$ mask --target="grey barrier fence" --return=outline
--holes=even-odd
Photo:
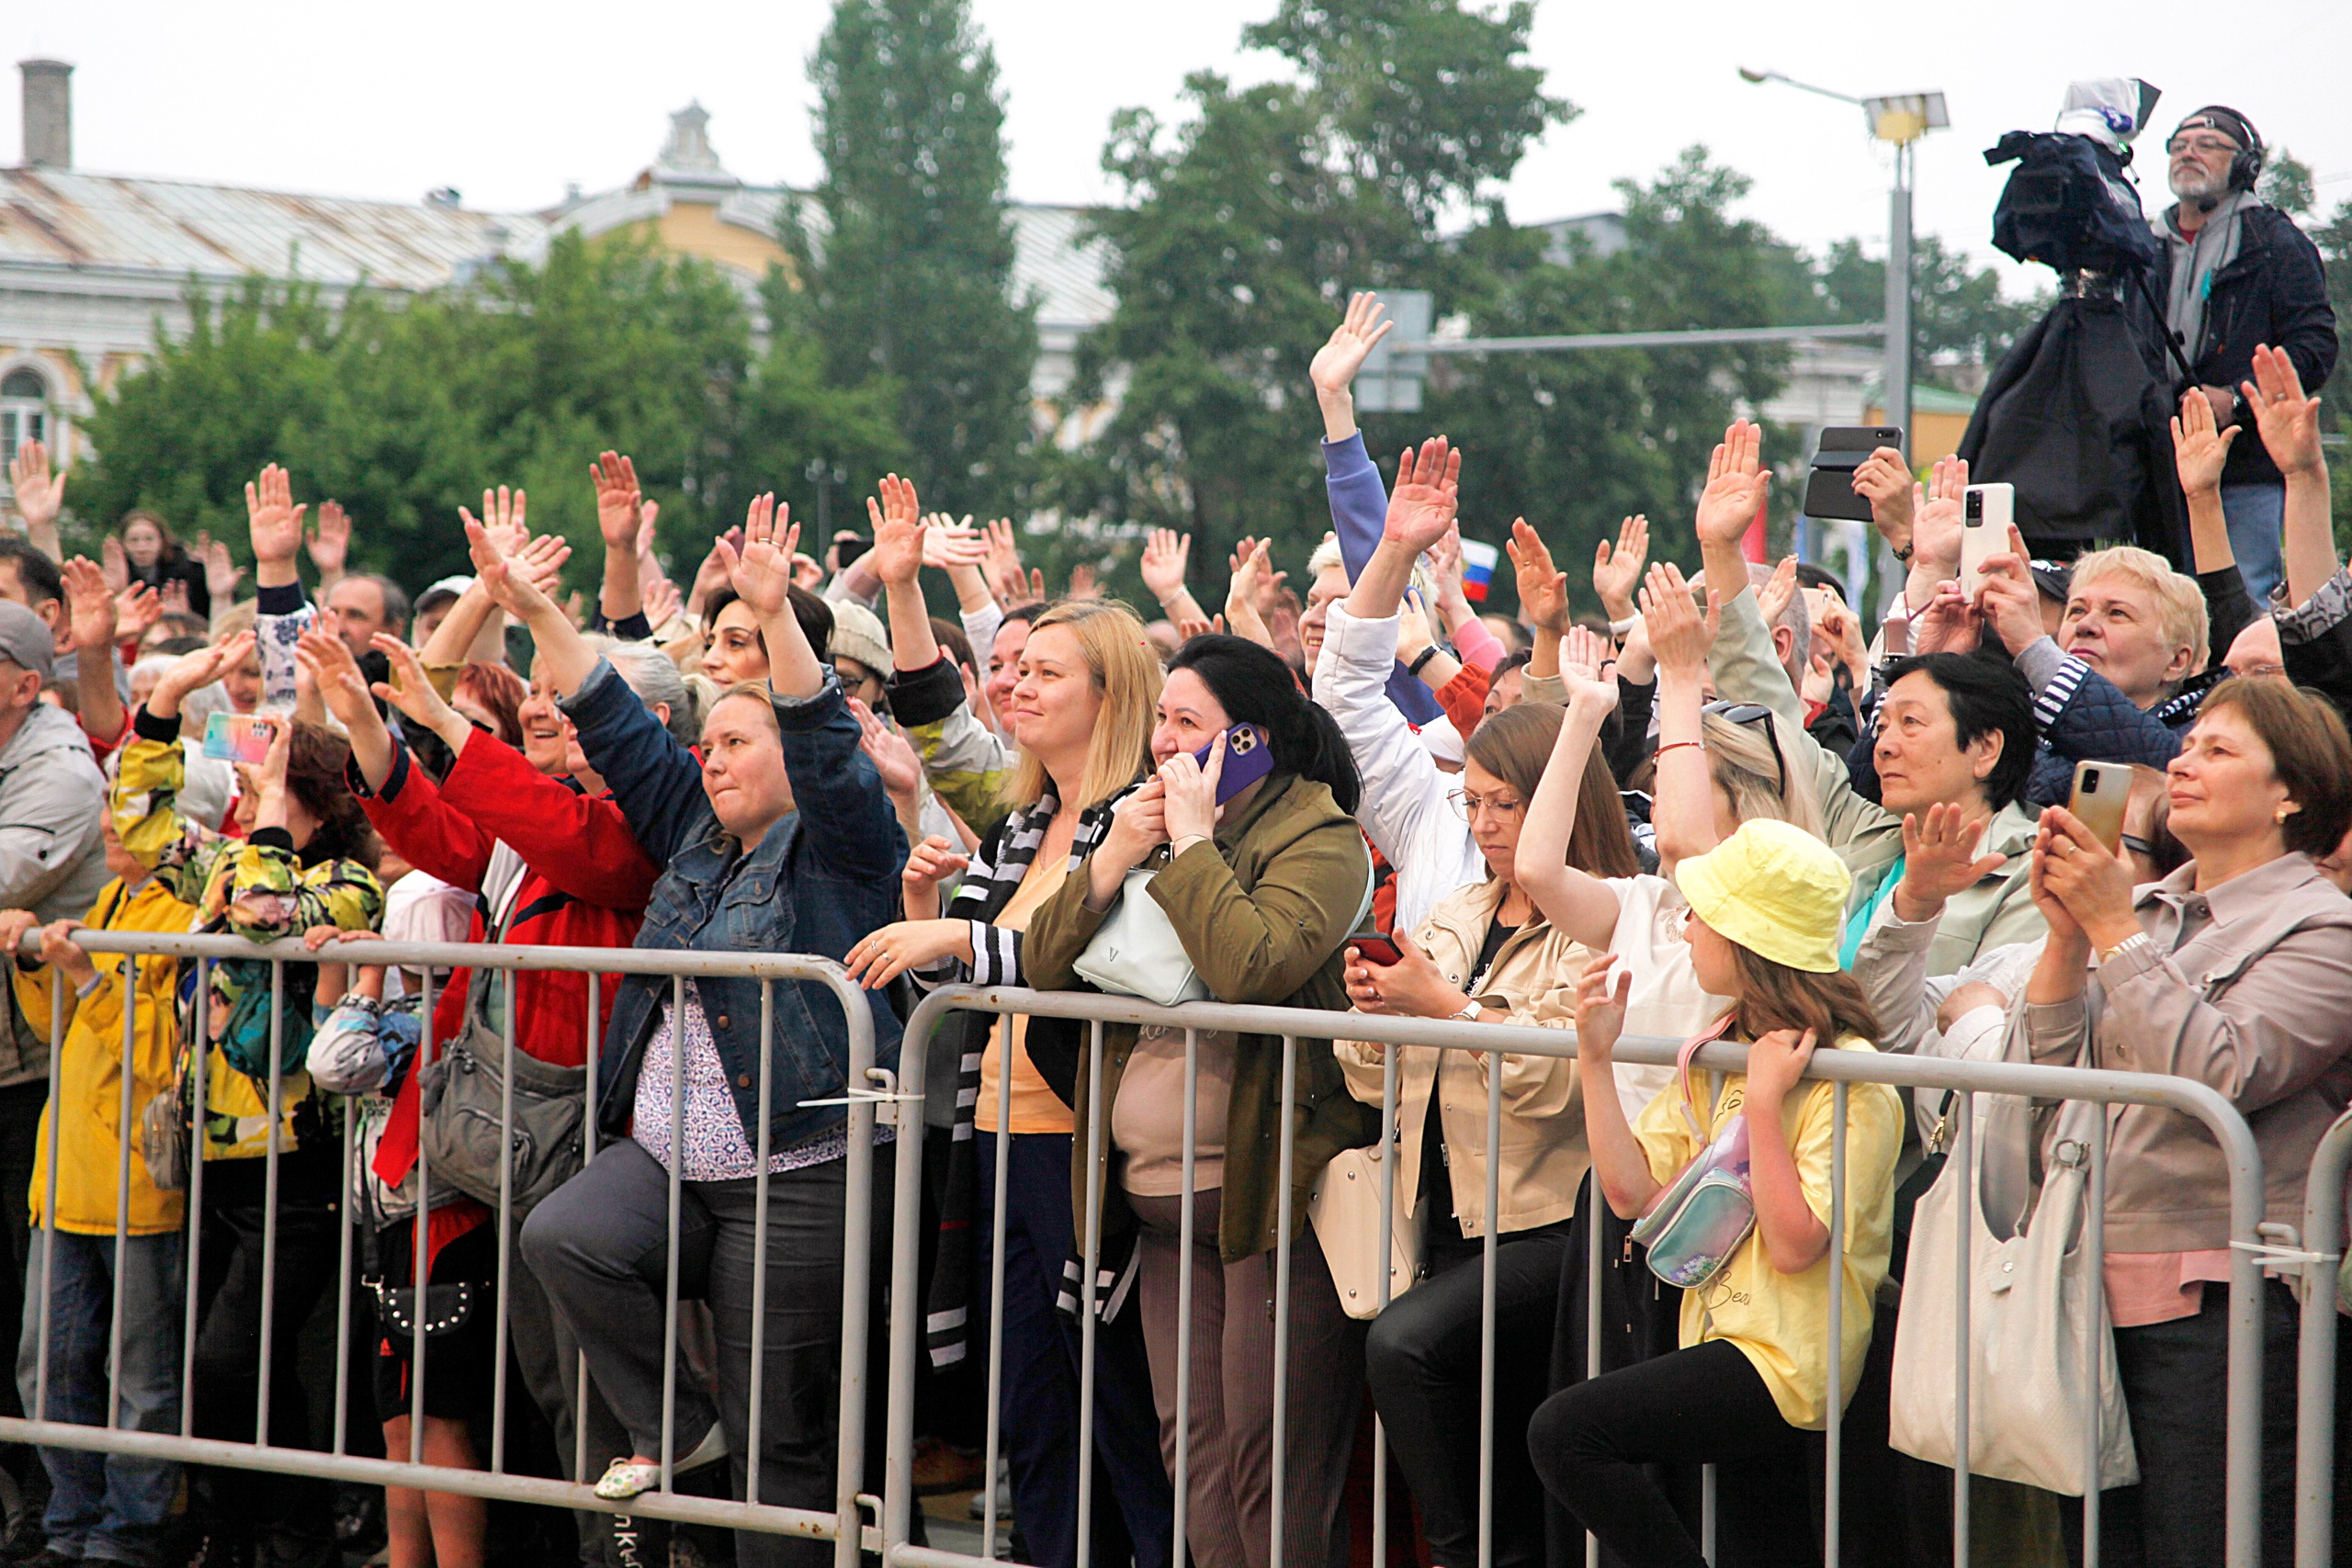
[[[988,1533],[978,1557],[913,1543],[914,1379],[923,1340],[917,1280],[922,1220],[922,1106],[931,1036],[951,1010],[1078,1020],[1091,1025],[1082,1069],[1100,1091],[1104,1023],[1160,1024],[1185,1034],[1183,1250],[1190,1251],[1200,1033],[1218,1030],[1282,1037],[1283,1107],[1295,1103],[1297,1043],[1340,1039],[1460,1051],[1487,1057],[1487,1149],[1498,1146],[1502,1055],[1572,1056],[1573,1032],[1203,1002],[1170,1010],[1115,996],[955,986],[932,994],[907,1022],[899,1077],[876,1069],[865,996],[830,961],[804,955],[368,942],[309,953],[297,942],[82,930],[74,939],[87,951],[125,954],[127,997],[141,958],[196,963],[197,1051],[206,1051],[204,968],[224,958],[269,962],[274,1002],[284,1002],[286,963],[364,962],[426,970],[424,1061],[432,1047],[432,970],[467,968],[511,987],[516,971],[567,970],[589,975],[587,1080],[594,1097],[601,976],[667,976],[674,1006],[690,976],[726,976],[762,980],[763,1042],[772,1028],[775,981],[816,981],[834,993],[849,1018],[848,1149],[835,1507],[826,1512],[758,1502],[756,1464],[744,1502],[684,1495],[670,1490],[680,1347],[677,1259],[673,1249],[664,1303],[665,1407],[660,1488],[618,1505],[595,1499],[588,1484],[504,1473],[496,1438],[486,1471],[424,1464],[421,1414],[430,1341],[417,1337],[408,1460],[345,1453],[354,1226],[343,1205],[334,1443],[327,1453],[269,1443],[270,1295],[277,1147],[266,1155],[272,1210],[265,1233],[261,1376],[254,1443],[193,1437],[192,1388],[204,1168],[200,1138],[191,1165],[180,1432],[128,1431],[119,1424],[123,1283],[117,1271],[105,1426],[47,1419],[48,1292],[38,1304],[38,1379],[29,1416],[0,1420],[0,1439],[433,1491],[831,1540],[838,1568],[850,1568],[860,1550],[881,1552],[887,1568],[972,1568],[995,1557],[1005,1213],[996,1208],[987,1425]],[[1824,1051],[1806,1074],[1836,1084],[1830,1251],[1845,1256],[1845,1098],[1851,1082],[1957,1091],[1955,1156],[1972,1158],[1976,1095],[2155,1106],[2197,1118],[2212,1134],[2230,1171],[2232,1257],[2226,1452],[2228,1568],[2255,1568],[2258,1556],[2262,1349],[2258,1288],[2266,1268],[2333,1290],[2352,1115],[2336,1124],[2315,1159],[2301,1247],[2265,1236],[2260,1158],[2245,1121],[2213,1089],[2178,1077]],[[874,1142],[877,1124],[898,1129],[890,1270],[885,1489],[864,1497]],[[2303,1314],[2298,1568],[2327,1562],[2334,1313]],[[1084,1253],[1078,1563],[1090,1564],[1096,1268],[1101,1241],[1103,1115],[1090,1119],[1091,1180],[1079,1225]],[[1483,1247],[1479,1562],[1492,1562],[1496,1238],[1489,1224]],[[1825,1561],[1839,1560],[1842,1291],[1829,1299]],[[1282,1119],[1274,1356],[1283,1365],[1290,1330],[1292,1118]],[[127,1233],[135,1010],[126,1007],[116,1203],[118,1247]],[[765,1269],[754,1273],[748,1420],[755,1453],[761,1421]],[[1969,1560],[1966,1401],[1959,1408],[1952,1509],[1955,1561]],[[1969,1388],[1968,1229],[1960,1229],[1956,1387]],[[1177,1409],[1190,1413],[1190,1269],[1180,1271]],[[756,1224],[765,1225],[771,1066],[763,1053]],[[1628,1065],[1671,1066],[1680,1041],[1626,1037],[1613,1054]],[[2086,1242],[2098,1255],[2106,1173],[2103,1146],[2093,1144]],[[1375,1421],[1374,1564],[1385,1568],[1385,1471]],[[1185,1551],[1187,1431],[1176,1443],[1174,1553]],[[494,1432],[504,1427],[506,1326],[501,1314],[492,1397]],[[1589,1229],[1590,1357],[1598,1357],[1599,1225]],[[1381,1136],[1393,1147],[1396,1125],[1396,1060],[1385,1065]],[[1274,1562],[1281,1562],[1283,1443],[1272,1444]],[[1739,1071],[1746,1048],[1716,1043],[1696,1059],[1713,1071]],[[673,1053],[673,1147],[682,1144],[684,1052]],[[2086,1561],[2098,1561],[2098,1498],[2084,1499]],[[512,1264],[513,1217],[500,1203],[500,1289]],[[58,1139],[51,1139],[44,1180],[54,1217]],[[1498,1162],[1487,1160],[1486,1213],[1498,1213]],[[571,1458],[575,1477],[590,1473],[582,1419]],[[346,1117],[343,1190],[347,1200],[356,1160]],[[1275,1431],[1286,1419],[1286,1379],[1273,1380]],[[418,1213],[429,1203],[430,1166],[420,1158]],[[280,1083],[269,1085],[270,1126],[281,1124]],[[668,1213],[675,1235],[681,1184],[672,1172]],[[1708,1487],[1704,1544],[1713,1554],[1713,1486]],[[512,1143],[511,1074],[501,1132]],[[583,1158],[594,1153],[594,1114],[583,1131]],[[506,1009],[504,1050],[514,1051],[513,1007]],[[62,1041],[62,991],[51,1045]]]
[[[440,1492],[829,1540],[839,1568],[854,1565],[861,1541],[858,1491],[865,1444],[874,1144],[876,1122],[897,1123],[887,1072],[877,1072],[867,998],[832,962],[807,955],[387,942],[335,942],[314,953],[293,939],[260,945],[235,936],[83,931],[73,938],[87,953],[123,954],[124,1021],[115,1192],[117,1257],[127,1235],[134,1120],[134,1061],[140,960],[194,963],[193,1078],[209,1085],[209,966],[225,959],[269,964],[271,1060],[280,1055],[288,964],[390,964],[424,972],[418,1070],[434,1056],[435,970],[471,969],[475,983],[504,986],[503,1053],[510,1064],[516,1051],[513,980],[518,971],[571,971],[588,976],[582,1163],[594,1156],[598,1138],[594,1103],[604,976],[668,976],[674,1017],[690,977],[724,976],[760,980],[762,1043],[753,1256],[765,1262],[775,984],[802,980],[825,986],[842,1005],[848,1024],[847,1141],[836,1498],[830,1512],[759,1502],[756,1462],[742,1502],[672,1492],[681,1338],[678,1248],[670,1247],[664,1303],[664,1386],[659,1488],[619,1504],[595,1498],[586,1443],[588,1380],[583,1351],[574,1369],[579,1392],[571,1482],[506,1472],[508,1284],[515,1261],[513,1206],[514,1074],[502,1072],[498,1289],[489,1456],[482,1471],[424,1463],[424,1397],[432,1339],[421,1330],[412,1337],[410,1450],[405,1460],[348,1454],[357,1118],[345,1111],[342,1158],[334,1437],[327,1453],[270,1443],[271,1368],[277,1336],[300,1327],[274,1322],[284,1074],[268,1082],[258,1383],[253,1443],[195,1437],[195,1377],[206,1166],[202,1135],[192,1139],[187,1195],[186,1298],[177,1433],[129,1430],[120,1426],[124,1270],[115,1269],[104,1426],[48,1419],[54,1223],[37,1235],[44,1288],[34,1303],[37,1371],[26,1418],[0,1418],[0,1438],[191,1463]],[[750,1450],[760,1453],[767,1267],[752,1273],[748,1414]],[[671,1053],[672,1148],[683,1148],[684,1050]],[[45,1214],[57,1216],[59,1137],[48,1138]],[[429,1153],[419,1147],[415,1213],[429,1213],[433,1191]],[[677,1235],[683,1189],[673,1158],[667,1192],[668,1234]],[[51,1061],[62,1047],[64,987],[52,987]],[[426,1281],[427,1225],[416,1224],[413,1280]]]
[[[2335,1482],[2335,1371],[2338,1313],[2328,1308],[2336,1300],[2338,1269],[2345,1241],[2347,1168],[2352,1168],[2352,1111],[2333,1123],[2313,1152],[2307,1181],[2305,1214],[2301,1235],[2302,1271],[2307,1284],[2299,1348],[2295,1561],[2298,1568],[2323,1568],[2331,1562]]]
[[[901,1089],[911,1098],[923,1092],[930,1038],[951,1010],[1083,1021],[1091,1027],[1080,1067],[1090,1089],[1086,1164],[1091,1175],[1077,1228],[1082,1254],[1077,1568],[1090,1568],[1092,1495],[1096,1280],[1102,1236],[1103,1148],[1108,1114],[1101,1097],[1104,1024],[1159,1025],[1184,1032],[1185,1049],[1184,1152],[1174,1407],[1184,1415],[1175,1443],[1171,1561],[1184,1561],[1190,1424],[1193,1141],[1201,1033],[1223,1031],[1280,1037],[1283,1043],[1273,1348],[1275,1368],[1286,1368],[1292,1260],[1294,1122],[1298,1042],[1339,1040],[1462,1051],[1487,1057],[1487,1150],[1500,1146],[1503,1055],[1573,1056],[1573,1031],[1204,1002],[1169,1009],[1118,996],[962,986],[934,991],[916,1010],[903,1032]],[[1814,1055],[1804,1076],[1834,1083],[1830,1254],[1845,1257],[1846,1094],[1853,1082],[1957,1091],[1953,1158],[1972,1168],[1976,1095],[2162,1107],[2198,1119],[2216,1139],[2230,1172],[2232,1250],[2226,1449],[2227,1568],[2255,1568],[2258,1562],[2261,1378],[2260,1286],[2265,1268],[2298,1271],[2312,1255],[2264,1238],[2261,1158],[2245,1119],[2212,1088],[2180,1077],[1825,1050]],[[990,1490],[982,1554],[975,1556],[911,1544],[913,1391],[921,1337],[916,1295],[920,1152],[902,1140],[898,1154],[883,1546],[886,1568],[973,1568],[995,1559],[995,1501]],[[1492,1563],[1495,1332],[1499,1160],[1487,1159],[1480,1340],[1479,1564]],[[1969,1559],[1970,1227],[1958,1229],[1955,1468],[1952,1502],[1954,1562]],[[1828,1292],[1825,1562],[1841,1561],[1842,1289]],[[995,1212],[985,1472],[993,1479],[998,1461],[1005,1213]],[[1272,1382],[1272,1562],[1282,1564],[1286,1377]],[[2085,1244],[2099,1256],[2106,1179],[2104,1139],[2091,1145]],[[1600,1225],[1589,1225],[1587,1366],[1600,1357]],[[1374,1421],[1374,1567],[1386,1568],[1385,1437]],[[1625,1037],[1612,1054],[1627,1065],[1672,1066],[1682,1041]],[[1386,1054],[1381,1124],[1384,1147],[1396,1146],[1397,1072],[1395,1052]],[[1741,1071],[1747,1048],[1721,1042],[1701,1049],[1697,1064],[1717,1071]],[[2084,1500],[2085,1562],[2098,1562],[2099,1501],[2096,1486]],[[1714,1557],[1713,1467],[1702,1484],[1702,1550]],[[1383,1246],[1393,1213],[1395,1158],[1384,1159]],[[2086,1447],[2086,1473],[2097,1476],[2099,1438],[2095,1404]],[[1010,1139],[1000,1135],[996,1147],[1001,1193]],[[1598,1564],[1599,1545],[1588,1538],[1587,1562]],[[2104,1332],[2104,1314],[2093,1314],[2090,1332]]]

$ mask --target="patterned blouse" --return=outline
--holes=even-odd
[[[757,1158],[747,1139],[723,1063],[718,1055],[694,980],[684,985],[684,1158],[677,1174],[685,1181],[718,1181],[749,1179],[758,1175]],[[671,1094],[676,1035],[671,1005],[664,1001],[658,1029],[645,1049],[637,1085],[631,1136],[666,1170],[672,1168],[673,1103]],[[845,1122],[790,1149],[770,1152],[769,1173],[779,1174],[812,1168],[846,1156],[847,1131]],[[878,1145],[894,1142],[896,1129],[877,1123],[874,1142]]]

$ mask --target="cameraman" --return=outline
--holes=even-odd
[[[2238,388],[2251,378],[2251,352],[2264,343],[2287,352],[2307,388],[2315,390],[2332,371],[2337,353],[2335,325],[2318,249],[2287,215],[2261,201],[2254,191],[2267,154],[2259,135],[2242,114],[2213,105],[2184,118],[2165,145],[2170,188],[2177,200],[2153,221],[2165,251],[2162,265],[2167,325],[2222,427],[2242,426],[2223,469],[2222,498],[2233,553],[2257,604],[2281,581],[2282,477],[2260,442],[2245,434],[2251,423]]]

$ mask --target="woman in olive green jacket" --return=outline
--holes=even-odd
[[[1073,965],[1119,897],[1128,870],[1157,866],[1148,893],[1168,914],[1201,980],[1219,1002],[1345,1010],[1340,949],[1369,901],[1370,856],[1352,816],[1360,788],[1349,752],[1331,718],[1301,695],[1287,668],[1268,651],[1236,637],[1204,636],[1186,643],[1167,674],[1152,744],[1159,773],[1122,799],[1101,845],[1032,919],[1023,953],[1026,978],[1039,989],[1081,988]],[[1140,1223],[1138,1298],[1170,1472],[1185,1422],[1176,1406],[1177,1303],[1182,1269],[1193,1270],[1188,1540],[1198,1568],[1261,1568],[1272,1562],[1272,1314],[1280,1210],[1283,1037],[1204,1033],[1198,1041],[1193,1256],[1181,1256],[1184,1038],[1182,1030],[1111,1025],[1103,1029],[1102,1095],[1111,1111],[1100,1181],[1103,1235],[1120,1236]],[[1291,1182],[1292,1239],[1283,1560],[1318,1564],[1345,1555],[1341,1503],[1362,1377],[1362,1326],[1346,1318],[1306,1219],[1307,1190],[1335,1152],[1376,1140],[1377,1114],[1351,1097],[1327,1040],[1295,1040]],[[1257,725],[1272,754],[1272,773],[1217,806],[1224,771],[1245,765],[1227,747],[1227,729]],[[1086,1062],[1075,1071],[1074,1208],[1086,1214],[1092,1141]]]

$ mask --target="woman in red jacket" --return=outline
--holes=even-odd
[[[456,760],[437,785],[390,735],[349,649],[337,638],[306,631],[296,651],[352,739],[349,783],[380,837],[415,868],[481,896],[472,940],[520,943],[625,948],[632,945],[659,869],[643,852],[601,780],[584,763],[570,724],[539,682],[519,711],[524,746],[520,753],[441,700],[406,644],[379,636],[398,682],[374,690],[399,706],[410,729],[436,735]],[[582,1068],[591,1035],[600,1036],[621,981],[617,974],[599,976],[597,1017],[589,1018],[590,975],[565,971],[517,971],[513,975],[514,1038],[519,1050],[552,1066]],[[510,1266],[509,1335],[529,1391],[555,1428],[559,1454],[574,1453],[575,1349],[558,1331],[543,1293],[517,1252]],[[484,975],[488,994],[473,998],[474,972],[458,969],[435,998],[431,1041],[458,1040],[476,1019],[503,1032],[509,988],[494,971]],[[419,1091],[413,1073],[395,1105],[374,1159],[376,1175],[397,1186],[415,1163]],[[666,658],[650,649],[646,669],[615,650],[616,666],[663,722],[688,722],[684,684]],[[435,1211],[427,1244],[432,1255],[494,1216],[485,1207],[464,1201]],[[606,1423],[615,1440],[621,1431],[598,1400],[590,1400],[591,1438]],[[451,1386],[451,1400],[478,1398],[480,1391]],[[435,1412],[435,1382],[428,1374],[428,1412]]]

